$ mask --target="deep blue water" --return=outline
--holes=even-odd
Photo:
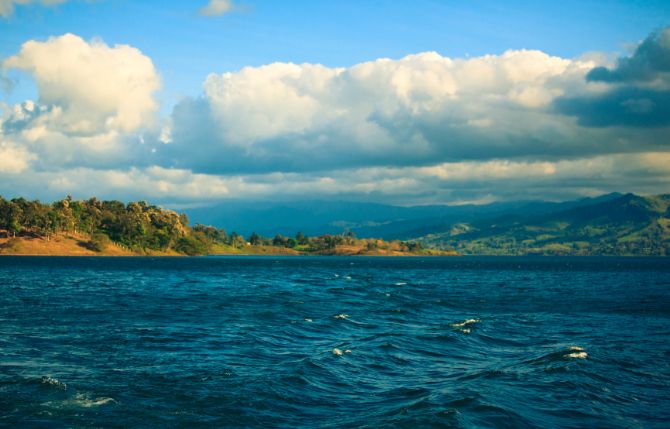
[[[109,258],[1,257],[0,262],[0,427],[74,428],[323,427],[509,427],[670,427],[670,259],[604,258]]]

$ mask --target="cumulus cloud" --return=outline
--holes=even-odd
[[[233,10],[233,4],[232,0],[209,0],[208,4],[200,9],[199,13],[204,16],[214,17],[215,16],[220,16]]]
[[[111,130],[131,131],[150,121],[158,106],[153,96],[160,86],[160,80],[151,60],[137,49],[127,45],[109,46],[100,41],[88,42],[73,34],[66,34],[59,37],[53,37],[44,42],[30,41],[23,44],[19,53],[6,59],[3,63],[4,69],[17,69],[27,72],[35,79],[40,95],[40,103],[55,107],[53,122],[63,132],[69,134],[89,135]]]
[[[345,68],[333,68],[312,64],[276,63],[261,67],[248,67],[234,73],[212,74],[205,80],[203,97],[185,100],[175,108],[172,118],[172,143],[163,148],[167,163],[204,172],[257,171],[294,171],[378,165],[410,165],[459,160],[540,154],[546,156],[585,151],[574,139],[574,128],[569,120],[550,111],[551,103],[556,97],[578,91],[586,85],[584,75],[595,65],[589,61],[567,60],[536,51],[509,51],[499,56],[487,56],[469,59],[453,59],[434,53],[411,55],[399,60],[381,59]],[[209,156],[187,156],[194,147],[204,151],[206,145]],[[602,137],[593,136],[593,150],[605,142]]]
[[[64,2],[67,0],[0,0],[0,17],[6,18],[10,16],[14,13],[16,5],[24,5],[32,3],[38,3],[46,6],[59,4]]]
[[[85,166],[104,168],[131,164],[142,165],[146,160],[148,148],[141,144],[142,132],[152,129],[158,105],[153,94],[160,87],[160,80],[151,60],[135,48],[125,45],[109,46],[100,41],[87,42],[75,35],[68,34],[43,41],[31,41],[24,43],[19,53],[2,61],[3,69],[17,69],[26,72],[36,81],[40,99],[11,106],[5,106],[0,121],[0,142],[10,140],[32,154],[32,166],[37,169],[46,169]]]

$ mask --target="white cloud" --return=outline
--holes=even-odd
[[[3,61],[3,68],[24,70],[34,78],[38,88],[41,104],[54,107],[49,125],[53,128],[68,135],[89,135],[113,130],[127,132],[132,131],[150,122],[158,106],[153,96],[160,86],[160,80],[151,60],[137,49],[127,45],[109,46],[100,41],[87,42],[72,33],[50,38],[46,42],[30,41],[23,44],[19,53]]]
[[[15,5],[24,5],[32,3],[39,3],[46,6],[59,4],[64,2],[67,0],[0,0],[0,17],[6,18],[12,15],[15,9]]]
[[[369,119],[374,116],[390,118],[398,114],[420,116],[448,114],[458,120],[455,110],[465,107],[471,112],[462,112],[471,119],[469,113],[490,113],[495,108],[508,110],[517,107],[539,108],[547,105],[553,97],[564,94],[558,79],[580,80],[592,65],[549,56],[539,51],[510,51],[500,56],[488,56],[464,60],[447,58],[433,52],[411,55],[399,60],[382,59],[356,65],[350,68],[328,68],[320,65],[276,63],[258,68],[244,68],[240,72],[209,76],[204,84],[205,94],[209,101],[227,139],[253,141],[288,133],[303,133],[307,130],[326,126],[334,121],[343,120],[365,126],[375,125]],[[240,134],[240,129],[250,128]]]
[[[553,111],[552,103],[557,97],[599,90],[599,85],[588,84],[583,77],[597,64],[587,60],[571,60],[550,56],[542,52],[522,50],[468,59],[452,59],[433,52],[411,55],[398,60],[381,59],[344,68],[331,68],[316,64],[275,63],[260,67],[247,67],[237,72],[209,75],[204,83],[203,98],[185,100],[175,108],[172,120],[171,144],[162,148],[168,165],[195,169],[202,172],[296,171],[383,165],[419,165],[444,161],[525,156],[546,157],[569,156],[575,153],[599,153],[612,150],[611,133],[580,128],[572,118]],[[208,156],[191,155],[196,147]],[[619,136],[625,139],[628,135],[623,131]]]
[[[3,112],[0,122],[1,129],[0,142],[10,140],[13,144],[35,155],[32,161],[34,169],[41,170],[68,167],[88,166],[104,169],[145,163],[144,154],[150,150],[141,144],[143,132],[159,127],[155,116],[158,106],[154,96],[160,85],[160,80],[151,60],[135,48],[125,45],[108,46],[101,41],[87,42],[75,35],[68,34],[58,37],[53,37],[44,42],[30,41],[23,44],[19,53],[2,61],[3,69],[18,69],[26,72],[36,81],[40,100],[0,108]]]
[[[200,9],[199,12],[201,15],[213,17],[214,16],[219,16],[229,12],[234,8],[232,0],[209,0],[208,4]]]

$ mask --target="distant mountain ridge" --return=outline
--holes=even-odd
[[[234,231],[246,236],[254,232],[263,235],[271,235],[278,233],[292,237],[300,231],[308,235],[335,234],[350,231],[361,237],[376,237],[386,239],[405,239],[414,238],[448,228],[452,224],[502,216],[515,216],[519,213],[538,214],[587,205],[620,197],[619,193],[613,193],[594,198],[586,198],[565,202],[525,201],[499,202],[483,205],[461,205],[457,206],[435,205],[405,207],[381,204],[343,201],[328,201],[314,200],[283,203],[240,201],[232,201],[209,207],[183,209],[193,223],[199,223],[227,229],[229,233]]]
[[[614,254],[648,255],[670,254],[670,233],[668,226],[670,195],[641,197],[633,194],[610,193],[602,196],[563,202],[529,201],[500,202],[484,205],[469,205],[453,206],[439,205],[404,207],[371,203],[326,201],[306,201],[286,203],[231,202],[213,207],[185,210],[193,222],[225,227],[229,232],[235,231],[246,236],[254,232],[263,235],[279,233],[289,237],[301,232],[310,235],[353,233],[360,237],[374,237],[384,239],[418,240],[425,245],[446,249],[454,249],[462,254],[573,254],[577,255]]]

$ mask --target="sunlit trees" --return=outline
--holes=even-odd
[[[91,249],[98,250],[106,246],[109,240],[138,251],[157,250],[166,250],[180,246],[189,253],[202,252],[215,241],[225,240],[225,231],[203,226],[204,231],[193,231],[188,225],[186,216],[148,204],[142,201],[125,204],[118,201],[99,201],[95,198],[79,201],[68,197],[50,205],[15,197],[10,202],[0,197],[0,229],[8,236],[27,235],[35,237],[42,237],[49,240],[52,234],[57,233],[89,236],[89,242]],[[186,242],[180,239],[187,236],[191,237]]]

